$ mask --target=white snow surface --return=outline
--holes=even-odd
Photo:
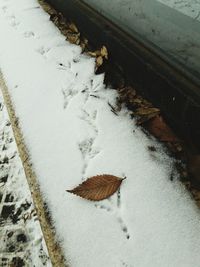
[[[200,266],[200,214],[193,201],[175,176],[174,181],[170,181],[170,177],[173,170],[173,160],[167,156],[162,146],[157,143],[153,138],[148,138],[129,116],[129,112],[125,109],[117,116],[111,112],[108,102],[114,104],[117,95],[114,89],[106,89],[103,83],[103,75],[94,75],[95,66],[94,59],[82,54],[80,47],[69,44],[49,19],[49,15],[45,13],[35,0],[0,0],[0,67],[8,86],[24,136],[39,183],[52,215],[58,236],[61,242],[69,266],[76,267],[147,267],[184,267]],[[71,189],[88,177],[105,173],[128,178],[122,182],[120,193],[114,195],[109,199],[96,203],[85,200],[66,192],[65,189]],[[149,152],[148,147],[153,145],[157,148],[157,152]]]

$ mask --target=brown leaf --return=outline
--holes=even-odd
[[[148,106],[148,108],[144,107],[140,108],[139,107],[136,111],[136,115],[145,116],[151,115],[152,114],[156,114],[157,112],[157,114],[161,111],[157,108],[152,108],[154,107],[149,108]]]
[[[88,44],[88,40],[86,38],[82,38],[80,45],[83,51],[85,50]]]
[[[99,50],[97,50],[93,52],[91,51],[90,50],[87,54],[93,57],[97,57],[101,56],[101,51]]]
[[[87,54],[93,57],[97,57],[95,58],[101,57],[107,59],[108,59],[108,52],[106,47],[104,46],[102,46],[102,48],[98,50],[91,52],[93,51],[89,51]]]
[[[99,201],[105,199],[109,197],[116,192],[119,187],[121,184],[122,180],[126,179],[124,178],[120,178],[112,175],[104,174],[103,175],[99,175],[89,178],[81,184],[71,190],[66,190],[66,191],[74,194],[86,199],[94,201]]]
[[[166,123],[162,117],[163,116],[156,116],[148,122],[147,127],[147,128],[150,132],[153,135],[161,141],[166,142],[173,142],[171,143],[179,142],[179,140],[175,135],[171,129]]]
[[[101,66],[103,63],[103,57],[102,56],[98,56],[96,59],[96,64],[97,68]]]
[[[74,33],[79,33],[78,29],[74,23],[70,23],[69,25],[69,29]]]
[[[80,42],[80,38],[79,40],[80,36],[79,32],[78,34],[72,33],[71,33],[67,33],[67,37],[66,35],[68,41],[73,44],[77,44],[77,42]]]
[[[101,52],[101,56],[105,58],[106,59],[108,59],[108,52],[106,47],[104,46],[103,46],[100,51]]]
[[[159,114],[157,113],[152,113],[150,114],[145,116],[141,116],[141,117],[137,119],[137,125],[143,125],[144,124]]]

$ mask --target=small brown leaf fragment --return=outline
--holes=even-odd
[[[98,56],[96,59],[96,64],[97,68],[101,66],[103,63],[103,57],[102,56]]]
[[[102,174],[104,175],[99,175],[89,178],[81,184],[71,190],[66,190],[67,192],[72,193],[83,198],[94,201],[99,201],[107,198],[114,194],[118,189],[122,182],[125,178],[120,178],[112,175],[106,174]]]
[[[130,86],[125,86],[127,87],[120,88],[119,91],[120,100],[123,102],[126,102],[131,100],[129,99],[134,99],[136,96],[136,90]]]
[[[93,52],[91,51],[90,50],[87,54],[93,57],[97,57],[101,56],[101,51],[99,50],[97,50]]]
[[[103,46],[100,51],[101,52],[101,56],[105,58],[106,59],[108,59],[108,52],[106,47],[104,46]]]
[[[145,116],[147,116],[153,114],[159,114],[160,110],[157,108],[155,108],[151,107],[153,108],[149,108],[143,107],[145,108],[138,108],[136,111],[136,115]]]
[[[164,142],[169,142],[174,143],[179,142],[179,140],[175,135],[171,129],[166,123],[162,117],[162,116],[159,115],[150,120],[147,125],[147,128],[152,135],[153,135],[161,141]]]
[[[78,29],[74,23],[70,23],[69,25],[69,29],[74,33],[79,33]]]
[[[137,124],[138,126],[141,125],[145,124],[147,122],[159,114],[155,113],[151,113],[153,114],[150,114],[146,116],[142,116],[138,118],[137,119]]]
[[[69,32],[66,36],[68,41],[73,44],[77,44],[77,42],[81,42],[80,41],[79,37],[80,39],[80,34],[70,33]]]
[[[88,44],[88,40],[86,38],[82,38],[80,45],[82,49],[82,51],[86,51],[85,50]]]

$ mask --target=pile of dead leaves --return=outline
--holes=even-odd
[[[96,68],[99,68],[104,62],[104,60],[108,60],[108,52],[106,47],[104,46],[103,45],[101,49],[100,47],[100,49],[93,52],[88,51],[90,52],[86,53],[91,56],[96,58]]]
[[[136,118],[137,124],[142,126],[146,129],[155,137],[160,141],[163,142],[171,143],[175,144],[180,143],[180,141],[176,136],[172,130],[167,124],[165,120],[163,118],[160,113],[160,109],[155,107],[148,101],[144,99],[144,98],[137,94],[136,90],[130,86],[128,86],[118,90],[119,95],[117,99],[117,103],[116,112],[121,110],[122,106],[123,105],[127,105],[126,106],[132,113],[132,117]]]
[[[50,15],[50,19],[58,28],[61,32],[66,38],[66,40],[73,44],[79,45],[81,46],[83,51],[85,50],[88,44],[88,40],[86,38],[82,37],[76,25],[72,22],[67,20],[62,14],[63,13],[58,12],[47,3],[45,1],[41,0],[39,0],[39,2],[42,6],[45,11]]]
[[[72,22],[67,20],[62,14],[62,13],[58,12],[47,3],[42,0],[39,1],[43,7],[46,12],[50,15],[50,19],[58,28],[61,32],[66,38],[66,40],[73,44],[80,45],[80,48],[81,46],[83,52],[85,52],[96,59],[96,69],[98,69],[104,62],[104,61],[108,59],[108,52],[106,46],[103,46],[99,49],[94,51],[90,51],[88,43],[88,40],[84,37],[82,36],[77,26]]]

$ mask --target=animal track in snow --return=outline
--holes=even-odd
[[[90,90],[88,86],[86,86],[84,90],[81,91],[81,93],[84,93],[85,97],[84,103],[86,104],[89,99],[90,96],[96,97],[95,96],[90,94]]]
[[[13,15],[7,15],[6,17],[9,21],[11,26],[15,28],[20,24],[20,22],[16,20],[16,19],[15,15],[11,14]],[[6,12],[5,13],[6,15]]]
[[[36,53],[37,52],[42,55],[45,56],[45,54],[49,52],[50,48],[45,48],[44,46],[40,46],[40,47],[36,49]]]
[[[92,147],[94,140],[93,138],[88,138],[90,139],[87,139],[83,141],[79,144],[79,148],[82,154],[84,160],[86,157],[86,156],[90,154],[92,150]]]
[[[37,9],[41,9],[41,6],[37,5],[38,6],[34,6],[23,9],[23,11],[29,11]]]
[[[121,264],[123,264],[120,266],[125,267],[132,267],[132,265],[128,265],[124,260],[121,260]]]
[[[100,150],[96,149],[98,148],[93,147],[93,144],[95,139],[93,138],[89,138],[84,140],[78,144],[80,150],[83,158],[83,165],[82,174],[82,178],[83,180],[89,163],[94,157],[100,153]]]
[[[83,165],[82,174],[82,178],[84,181],[84,177],[88,166],[90,161],[91,160],[97,156],[100,152],[100,150],[93,146],[94,140],[96,139],[92,138],[88,138],[90,139],[83,140],[80,144],[79,142],[79,149],[81,152],[83,159]]]
[[[34,32],[30,31],[25,31],[27,32],[23,32],[25,33],[23,34],[25,38],[35,37],[33,36],[35,36]]]
[[[121,227],[121,229],[125,235],[128,240],[130,237],[129,232],[128,234],[128,229],[123,220],[122,217],[118,216],[120,217],[117,217],[117,221],[118,221]]]
[[[121,230],[124,234],[127,240],[130,238],[130,234],[127,226],[125,223],[123,218],[121,214],[121,193],[120,189],[119,189],[116,194],[112,196],[106,200],[105,200],[103,204],[95,204],[95,207],[98,208],[102,209],[108,212],[111,212],[116,218],[116,219],[120,226]]]
[[[84,181],[86,172],[91,160],[95,158],[100,152],[100,149],[94,145],[96,139],[98,135],[98,129],[96,125],[97,110],[94,110],[94,111],[90,113],[84,108],[81,109],[82,113],[81,116],[79,116],[80,119],[85,122],[92,131],[91,133],[91,137],[88,138],[83,140],[83,141],[78,144],[80,150],[83,158],[82,181],[83,179]],[[88,91],[90,89],[86,88],[85,88],[84,92]],[[87,100],[86,98],[85,103],[86,105]]]
[[[19,20],[18,22],[14,14],[8,11],[8,7],[5,5],[1,7],[1,9],[3,12],[5,17],[9,22],[11,26],[15,28],[16,27],[20,24]]]
[[[93,130],[95,134],[96,137],[98,133],[98,129],[95,122],[97,116],[97,112],[96,110],[91,114],[89,114],[83,107],[82,111],[82,115],[79,118],[87,123]]]
[[[60,63],[59,62],[59,66],[58,69],[61,70],[65,71],[68,70],[68,72],[71,67],[71,63],[69,62],[68,61],[68,66],[64,65],[66,64]]]
[[[79,145],[79,149],[81,152],[83,159],[82,180],[85,180],[85,175],[91,159],[93,159],[96,155],[100,153],[100,150],[95,147],[94,143],[98,135],[98,128],[96,124],[97,112],[97,110],[93,110],[95,111],[89,113],[85,108],[82,108],[82,113],[80,117],[80,119],[87,123],[93,132],[94,137],[83,140],[82,142],[77,145]],[[104,210],[113,214],[116,218],[116,219],[120,226],[120,228],[127,240],[130,238],[130,234],[127,226],[125,223],[123,218],[121,214],[121,192],[119,188],[118,193],[106,200],[101,204],[98,203],[93,205],[97,208]],[[87,88],[84,91],[84,93],[88,91]]]
[[[74,90],[72,83],[67,89],[62,89],[62,93],[64,98],[64,102],[63,106],[65,110],[68,106],[70,102],[78,93],[78,91]]]
[[[8,8],[7,6],[4,6],[0,9],[2,9],[3,13],[6,13]]]

